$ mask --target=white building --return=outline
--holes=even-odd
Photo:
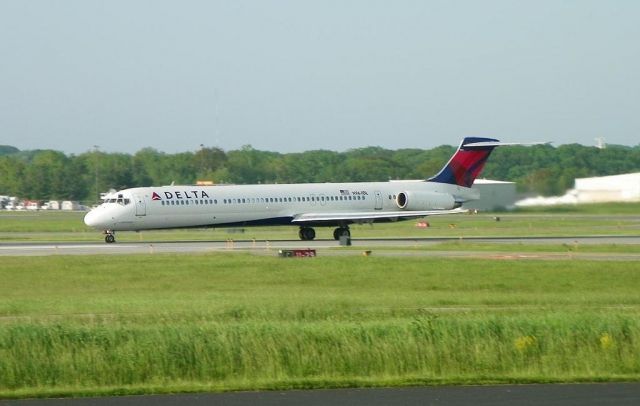
[[[80,210],[81,208],[80,204],[76,201],[63,201],[61,206],[61,210]]]
[[[532,206],[542,206],[568,204],[590,203],[613,202],[635,202],[640,201],[640,173],[626,174],[587,178],[577,178],[575,181],[575,188],[570,190],[563,196],[544,197],[540,196],[532,198],[525,199],[516,203],[516,205],[521,207]]]
[[[45,203],[42,207],[43,210],[60,210],[60,206],[61,206],[59,201],[52,200]]]
[[[464,204],[463,207],[469,209],[474,209],[488,211],[510,209],[514,207],[516,199],[516,184],[513,182],[500,181],[483,179],[476,179],[471,189],[479,190],[480,196],[479,200],[471,201]]]
[[[600,177],[584,178],[579,178],[575,180],[575,191],[578,203],[618,202],[627,202],[640,201],[640,173],[631,173],[618,175]]]

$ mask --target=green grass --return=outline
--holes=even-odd
[[[373,246],[365,247],[362,246],[347,248],[352,251],[360,251],[367,249],[378,251],[394,251],[399,252],[403,251],[412,252],[459,251],[518,253],[592,253],[615,254],[636,254],[640,253],[640,245],[636,244],[610,244],[568,243],[553,244],[549,243],[531,243],[527,244],[523,243],[479,243],[462,239],[464,240],[450,241],[414,247]],[[343,246],[338,250],[346,250]]]
[[[640,216],[630,216],[631,211],[618,214],[613,208],[610,215],[575,213],[563,213],[559,214],[539,213],[493,214],[434,216],[426,219],[430,226],[426,228],[418,228],[415,221],[368,225],[351,225],[353,238],[401,237],[405,238],[432,237],[511,236],[565,236],[588,235],[640,235]],[[0,212],[0,241],[101,241],[102,237],[99,231],[90,229],[83,224],[82,220],[84,213],[72,212]],[[298,228],[293,226],[283,227],[252,227],[244,229],[202,229],[131,232],[121,232],[117,234],[118,241],[224,240],[229,238],[238,240],[242,239],[273,240],[298,239]],[[317,227],[317,239],[332,239],[333,227]],[[495,216],[499,217],[501,221],[494,221]]]
[[[205,254],[201,255],[151,255],[26,258],[3,257],[0,270],[0,397],[112,393],[140,393],[173,391],[304,388],[455,383],[635,380],[640,378],[640,285],[637,262],[471,260],[367,257],[356,256],[285,259],[244,254]]]

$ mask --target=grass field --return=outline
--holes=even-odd
[[[640,271],[636,262],[534,261],[363,257],[359,256],[292,259],[226,253],[194,255],[3,257],[0,268],[0,396],[7,397],[183,391],[504,382],[549,382],[635,380],[640,378]]]
[[[484,236],[565,236],[588,235],[640,235],[640,204],[610,204],[548,208],[516,213],[483,213],[475,215],[464,214],[448,216],[436,216],[427,218],[429,228],[417,228],[415,220],[396,223],[351,226],[353,238],[398,237],[461,237]],[[85,226],[82,220],[85,213],[77,212],[16,212],[0,211],[0,241],[102,241],[100,230],[93,230]],[[229,238],[238,239],[277,240],[298,239],[298,227],[254,227],[243,229],[206,229],[121,232],[117,234],[118,241],[224,240]],[[333,227],[318,227],[318,238],[332,239]]]

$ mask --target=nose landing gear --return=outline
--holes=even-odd
[[[105,236],[105,242],[108,243],[114,243],[115,241],[115,234],[113,231],[109,230],[105,230],[104,232]]]

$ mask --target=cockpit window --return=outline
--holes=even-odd
[[[121,205],[125,205],[125,206],[131,203],[131,200],[128,198],[124,198],[120,197],[118,198],[112,198],[106,199],[105,198],[104,203],[110,204],[111,203],[116,203]]]

